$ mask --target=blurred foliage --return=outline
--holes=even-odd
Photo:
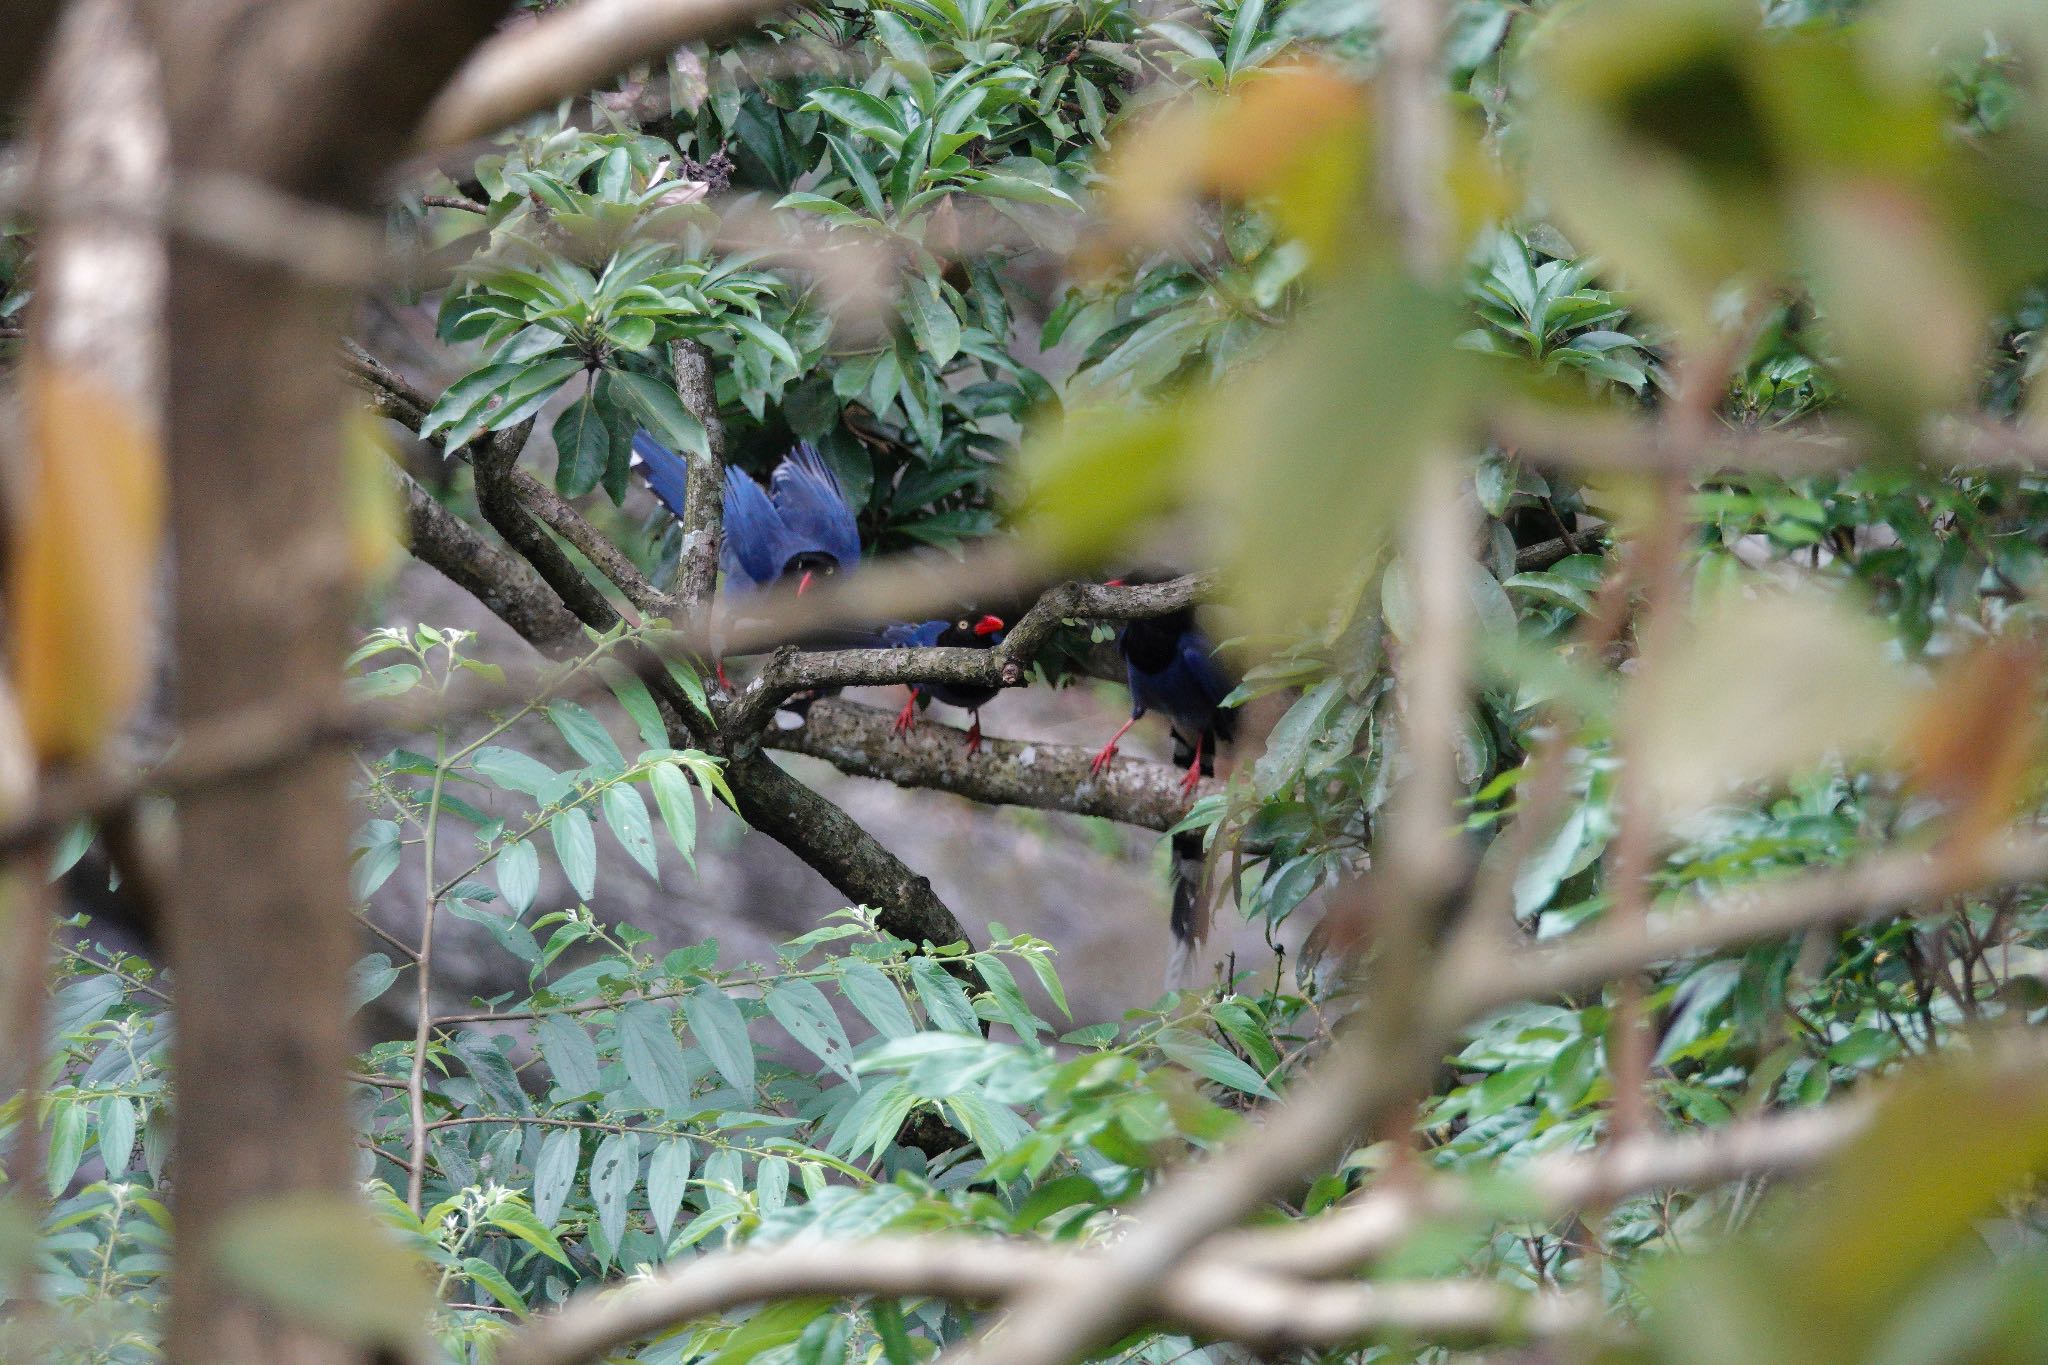
[[[433,415],[451,447],[547,415],[562,492],[627,504],[626,444],[635,425],[701,450],[704,431],[673,397],[671,343],[709,348],[735,461],[762,470],[797,436],[818,441],[879,548],[960,544],[1009,523],[1047,558],[1092,568],[1160,525],[1229,569],[1245,700],[1275,698],[1265,748],[1189,814],[1252,920],[1310,919],[1368,856],[1403,755],[1388,664],[1415,638],[1414,593],[1386,553],[1423,460],[1464,459],[1480,532],[1465,582],[1483,668],[1456,754],[1468,836],[1527,943],[1564,941],[1607,916],[1622,714],[1613,540],[1639,525],[1646,490],[1624,476],[1581,482],[1492,439],[1502,410],[1654,418],[1699,350],[1730,349],[1708,419],[1755,436],[1821,426],[1889,458],[1799,478],[1715,470],[1687,488],[1682,630],[1639,717],[1670,831],[1650,873],[1657,902],[1966,836],[2039,809],[2037,640],[2048,579],[2048,479],[1945,467],[1943,439],[1983,418],[2035,430],[2048,283],[2040,15],[2001,0],[1461,0],[1450,8],[1443,270],[1414,269],[1381,175],[1374,0],[1208,1],[1168,15],[1091,0],[850,0],[776,23],[764,43],[688,51],[604,99],[595,129],[535,119],[450,186],[485,212],[410,206],[399,215],[455,281],[430,301],[467,370]],[[430,1037],[426,1208],[404,1207],[406,1043],[383,1043],[362,1061],[363,1172],[394,1235],[439,1277],[441,1344],[474,1360],[504,1323],[608,1276],[745,1240],[948,1227],[1102,1241],[1161,1165],[1217,1140],[1317,1047],[1335,1010],[1312,976],[1246,981],[1064,1035],[1018,979],[1059,1000],[1049,945],[995,929],[985,950],[896,942],[852,909],[758,966],[729,965],[706,943],[664,955],[588,910],[603,879],[659,874],[658,844],[691,855],[699,799],[722,798],[717,762],[671,748],[643,692],[621,682],[610,706],[537,702],[581,765],[563,771],[486,735],[373,757],[355,875],[365,897],[436,837],[474,863],[439,893],[527,968],[529,987]],[[2037,1172],[2047,1131],[2039,1083],[1913,1063],[2048,1011],[2048,897],[2032,887],[1652,968],[1654,1121],[1674,1133],[1827,1102],[1908,1070],[1893,1113],[1814,1190],[1769,1199],[1756,1183],[1646,1195],[1558,1221],[1513,1217],[1512,1172],[1535,1155],[1591,1148],[1608,1124],[1610,991],[1520,1003],[1469,1029],[1418,1113],[1426,1160],[1498,1199],[1504,1219],[1424,1231],[1376,1269],[1589,1290],[1642,1333],[1616,1351],[1655,1361],[2030,1360],[2048,1353]],[[34,1252],[52,1300],[81,1309],[75,1354],[143,1360],[163,1253],[164,1005],[147,962],[78,948],[61,986],[48,1167],[57,1202]],[[848,1309],[804,1302],[690,1327],[642,1351],[644,1360],[907,1361],[963,1336],[972,1319],[930,1302]],[[396,694],[480,668],[459,632],[378,635],[353,660],[359,693]],[[1376,1178],[1387,1150],[1352,1152],[1283,1212],[1309,1215]],[[1535,827],[1532,755],[1560,751],[1565,800]],[[617,528],[650,566],[674,563],[667,516]],[[1194,1342],[1140,1334],[1119,1359],[1222,1360]],[[357,969],[362,1001],[401,987],[407,966],[375,953]],[[0,240],[0,327],[22,307],[17,247]],[[542,903],[542,860],[557,863],[574,901]],[[1413,1359],[1405,1345],[1330,1358]]]

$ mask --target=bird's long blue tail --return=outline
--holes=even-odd
[[[675,517],[682,519],[685,513],[688,479],[687,465],[679,455],[657,441],[645,430],[636,431],[632,444],[632,463],[640,472],[656,496]]]

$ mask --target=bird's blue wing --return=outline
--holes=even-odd
[[[1176,661],[1212,709],[1234,689],[1234,683],[1216,659],[1213,645],[1200,630],[1189,630],[1182,635]]]
[[[681,520],[685,514],[688,478],[686,465],[681,457],[657,441],[647,431],[639,430],[633,437],[630,463],[638,470],[656,496],[673,516]]]
[[[836,478],[812,445],[804,443],[782,461],[772,477],[772,499],[788,532],[791,555],[809,550],[832,555],[842,572],[851,570],[859,560],[861,548],[857,523]]]
[[[940,636],[949,624],[943,620],[933,620],[920,623],[898,623],[887,626],[880,633],[880,638],[886,648],[928,648],[935,647]]]
[[[787,539],[781,518],[770,498],[755,479],[743,471],[730,467],[726,468],[723,499],[724,535],[721,550],[721,566],[731,582],[763,589],[776,581],[788,556],[785,550]]]
[[[1230,692],[1233,683],[1213,656],[1211,644],[1198,629],[1183,631],[1168,665],[1156,673],[1147,673],[1126,661],[1135,715],[1151,709],[1165,714],[1178,726],[1191,734],[1228,728],[1227,714],[1219,711],[1218,703]]]

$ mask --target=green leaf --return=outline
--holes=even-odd
[[[453,1047],[478,1085],[495,1104],[509,1113],[525,1113],[529,1108],[524,1091],[509,1061],[490,1036],[474,1030],[464,1030],[456,1037]]]
[[[88,1129],[88,1115],[85,1105],[68,1099],[59,1098],[52,1101],[49,1118],[50,1138],[45,1172],[47,1189],[53,1199],[61,1196],[69,1185],[83,1157]]]
[[[606,667],[603,671],[608,686],[633,721],[645,748],[650,750],[668,748],[669,737],[659,709],[645,683],[638,677],[615,667]]]
[[[852,1048],[843,1026],[829,1001],[817,987],[807,980],[793,979],[778,984],[766,994],[765,1002],[770,1015],[794,1038],[844,1079],[858,1087],[851,1065]]]
[[[421,668],[412,664],[395,664],[348,680],[346,685],[351,697],[357,700],[372,700],[401,695],[418,685],[422,677]]]
[[[607,823],[624,848],[647,873],[658,881],[659,871],[651,825],[643,798],[637,789],[625,783],[617,783],[605,789],[601,798],[601,808]]]
[[[703,985],[683,997],[683,1010],[692,1034],[723,1077],[751,1104],[755,1085],[755,1066],[753,1050],[745,1019],[737,1004],[715,986]]]
[[[464,1272],[474,1283],[482,1287],[498,1303],[523,1318],[528,1315],[524,1299],[496,1267],[478,1257],[464,1257],[461,1264]]]
[[[1240,1058],[1214,1041],[1184,1030],[1170,1029],[1159,1034],[1158,1045],[1169,1058],[1206,1078],[1244,1093],[1272,1099],[1273,1093],[1262,1077]]]
[[[965,187],[970,192],[988,197],[1061,208],[1078,209],[1079,205],[1063,191],[1053,186],[1039,183],[1019,175],[996,173],[988,173],[968,182]]]
[[[685,408],[675,390],[653,378],[619,369],[611,374],[613,385],[656,437],[672,448],[707,459],[711,458],[708,437],[701,422]]]
[[[594,893],[596,871],[594,831],[589,816],[582,808],[572,808],[559,813],[550,820],[550,834],[559,861],[565,874],[579,895],[586,900]]]
[[[604,474],[610,455],[610,431],[597,409],[594,384],[581,399],[563,411],[554,424],[552,433],[558,456],[555,480],[557,489],[564,497],[581,497],[594,489]]]
[[[580,1152],[578,1131],[570,1128],[553,1128],[544,1137],[534,1168],[532,1202],[534,1214],[545,1228],[552,1228],[557,1221],[576,1174]]]
[[[669,1239],[686,1191],[692,1162],[692,1147],[686,1139],[676,1138],[663,1142],[655,1148],[650,1161],[647,1182],[649,1206],[656,1230],[662,1239]]]
[[[472,755],[470,765],[476,774],[499,787],[537,797],[542,790],[558,781],[558,774],[546,765],[519,751],[500,746],[483,746]]]
[[[401,836],[398,824],[389,820],[368,821],[356,837],[355,844],[360,851],[352,866],[350,876],[351,895],[358,901],[365,901],[396,871],[402,851]]]
[[[943,292],[923,277],[911,276],[905,283],[901,307],[921,350],[935,367],[942,367],[959,353],[961,334],[959,319],[943,297]]]
[[[567,1014],[549,1014],[542,1018],[537,1028],[537,1038],[543,1057],[554,1077],[558,1087],[565,1096],[579,1096],[595,1093],[601,1089],[601,1070],[595,1044],[587,1030]]]
[[[107,1178],[114,1179],[127,1171],[133,1153],[137,1131],[135,1103],[125,1096],[109,1096],[100,1102],[98,1120],[98,1148]]]
[[[610,1133],[600,1143],[593,1157],[590,1176],[590,1190],[604,1236],[612,1247],[617,1247],[624,1234],[630,1199],[638,1177],[638,1138],[635,1133]]]
[[[864,91],[848,87],[824,87],[812,92],[804,108],[821,110],[852,129],[886,146],[893,152],[901,149],[905,136],[901,120],[888,104]]]
[[[635,1001],[622,1006],[617,1019],[621,1058],[632,1084],[649,1103],[677,1118],[688,1114],[693,1108],[691,1097],[692,1084],[686,1059],[672,1029],[670,1012],[653,1002]]]
[[[348,1006],[351,1015],[369,1002],[379,997],[397,981],[400,972],[385,954],[375,952],[360,959],[350,968]]]
[[[877,1031],[888,1039],[908,1037],[917,1031],[916,1024],[898,988],[880,969],[864,959],[848,957],[836,965],[842,993]]]
[[[694,847],[696,835],[696,795],[683,769],[676,763],[662,763],[653,768],[650,781],[659,813],[677,850],[694,871]]]
[[[964,987],[934,959],[922,956],[911,959],[910,967],[913,984],[930,1020],[934,1026],[954,1032],[981,1036],[979,1018]]]
[[[514,915],[523,915],[532,905],[537,895],[539,883],[539,853],[529,840],[519,839],[512,841],[501,848],[495,858],[495,868],[499,891]]]
[[[262,1305],[282,1318],[306,1324],[325,1336],[364,1346],[406,1346],[419,1336],[435,1304],[422,1267],[355,1198],[305,1194],[280,1198],[251,1200],[234,1207],[213,1232],[213,1252],[218,1272],[240,1295]]]
[[[546,709],[550,720],[572,749],[589,764],[608,775],[624,772],[626,766],[625,761],[615,742],[599,720],[587,709],[574,702],[563,700],[550,702]]]
[[[517,1203],[503,1202],[494,1207],[487,1220],[489,1224],[509,1233],[533,1246],[560,1264],[569,1265],[568,1260],[555,1236],[530,1209]]]

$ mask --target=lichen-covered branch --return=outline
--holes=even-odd
[[[951,793],[976,801],[1095,816],[1164,832],[1185,815],[1193,798],[1183,793],[1180,770],[1168,765],[1119,756],[1098,775],[1090,772],[1091,750],[1077,746],[987,738],[978,753],[968,754],[962,730],[922,718],[905,735],[894,735],[890,713],[839,698],[813,703],[799,728],[765,730],[761,742],[768,747],[820,758],[848,774]],[[1222,790],[1216,779],[1206,779],[1194,790],[1197,797]]]
[[[688,615],[687,625],[697,625],[697,617],[709,606],[715,589],[722,541],[725,435],[707,349],[698,341],[680,340],[670,348],[679,398],[705,429],[710,459],[689,455],[685,506],[681,524],[683,543],[675,593]]]
[[[995,649],[911,648],[821,651],[782,648],[728,708],[723,723],[728,734],[739,738],[763,728],[783,701],[801,692],[830,687],[946,682],[969,686],[1014,687],[1023,685],[1031,662],[1063,621],[1070,619],[1127,620],[1160,616],[1193,605],[1214,589],[1213,574],[1191,574],[1162,584],[1118,587],[1075,581],[1063,583],[1043,593]]]

